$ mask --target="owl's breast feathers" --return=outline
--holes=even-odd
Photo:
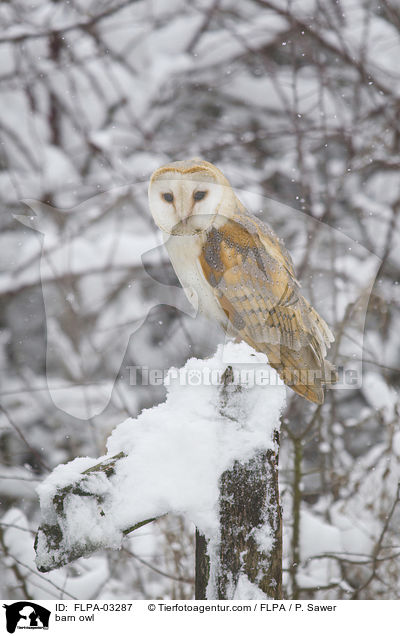
[[[325,322],[299,292],[299,284],[295,277],[294,268],[290,255],[271,229],[256,218],[241,212],[215,227],[210,227],[198,257],[200,267],[207,282],[213,289],[216,300],[226,316],[228,332],[245,341],[256,350],[267,354],[271,366],[275,368],[285,383],[299,394],[316,403],[322,403],[324,399],[323,385],[337,381],[335,369],[325,358],[327,348],[334,339],[332,334]]]

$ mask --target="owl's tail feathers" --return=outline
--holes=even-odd
[[[338,373],[336,367],[332,363],[327,360],[323,360],[324,364],[323,381],[325,385],[335,384],[338,380],[339,378]]]
[[[324,403],[324,391],[322,387],[308,386],[299,382],[298,384],[291,384],[289,387],[299,395],[316,404],[320,405]]]
[[[268,357],[269,363],[278,373],[284,383],[301,396],[317,404],[322,404],[324,401],[324,385],[336,383],[337,379],[337,374],[334,366],[326,360],[322,360],[315,352],[314,348],[308,344],[297,351],[281,345],[264,345],[266,353]]]
[[[323,380],[318,380],[313,384],[308,384],[305,382],[299,381],[295,383],[291,382],[287,382],[291,389],[301,396],[316,404],[324,404],[324,386],[334,384],[338,378],[336,368],[328,361],[324,360],[324,369],[322,373]],[[282,374],[277,368],[277,370],[280,376],[285,381],[286,370],[284,369]]]

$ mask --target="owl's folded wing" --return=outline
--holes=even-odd
[[[249,231],[249,226],[234,220],[227,220],[220,228],[211,230],[200,257],[200,263],[206,280],[214,287],[216,297],[234,330],[240,334],[243,339],[262,344],[280,344],[297,351],[308,345],[312,345],[318,358],[322,359],[326,354],[326,347],[333,339],[331,332],[323,320],[299,293],[297,282],[287,266],[287,256],[279,253],[279,243],[272,244],[272,250],[267,250],[256,231]]]

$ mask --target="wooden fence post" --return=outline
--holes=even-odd
[[[279,439],[279,431],[274,430],[274,450],[256,452],[250,459],[244,462],[235,461],[232,467],[221,475],[220,482],[219,511],[220,530],[212,546],[196,530],[196,599],[214,598],[219,599],[232,599],[239,592],[238,587],[241,576],[270,599],[282,599],[282,518],[279,500],[278,473]],[[232,370],[229,366],[224,373],[221,394],[221,414],[226,416],[230,411],[230,403],[233,398],[237,401],[237,393],[242,387],[231,385],[233,377]],[[208,551],[212,551],[211,560]]]

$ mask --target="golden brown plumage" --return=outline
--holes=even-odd
[[[271,365],[294,391],[319,405],[324,399],[323,385],[335,381],[334,367],[325,360],[326,350],[334,338],[325,322],[300,293],[291,258],[281,241],[268,226],[247,212],[220,171],[213,165],[200,160],[165,165],[153,174],[149,189],[150,207],[157,223],[170,238],[167,245],[174,268],[191,302],[210,317],[217,319],[230,334],[245,341],[256,350],[266,354]]]

